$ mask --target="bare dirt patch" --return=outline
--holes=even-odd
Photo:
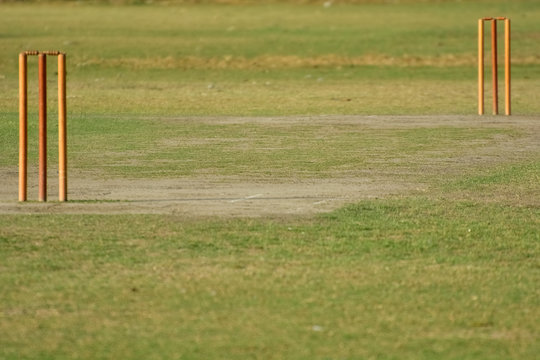
[[[70,183],[70,201],[66,203],[55,202],[57,192],[50,192],[49,197],[52,201],[45,203],[30,202],[21,204],[16,202],[16,186],[10,185],[12,191],[8,194],[2,191],[0,205],[0,213],[61,213],[114,214],[129,213],[174,214],[189,216],[243,216],[252,217],[288,215],[286,214],[306,215],[333,210],[345,204],[363,199],[379,197],[402,193],[408,190],[407,184],[380,183],[369,179],[347,179],[325,180],[284,183],[263,183],[228,180],[194,179],[125,179],[91,179],[73,178]],[[37,195],[37,185],[29,189],[29,197]]]
[[[55,169],[50,167],[49,175],[49,203],[17,203],[17,167],[0,168],[0,213],[121,214],[125,213],[144,214],[175,214],[192,217],[206,216],[249,217],[304,215],[330,211],[349,203],[367,199],[429,191],[430,185],[422,182],[421,177],[382,174],[366,171],[362,177],[341,177],[333,179],[311,179],[247,180],[242,178],[209,176],[203,178],[127,179],[92,177],[81,173],[75,168],[71,169],[69,181],[69,203],[56,203],[57,191]],[[353,124],[372,129],[382,128],[462,127],[495,127],[519,130],[522,135],[513,139],[499,142],[485,147],[473,154],[467,154],[457,159],[439,158],[431,161],[423,170],[443,177],[449,172],[459,172],[468,167],[489,162],[509,162],[540,153],[540,117],[532,116],[491,117],[463,116],[311,116],[307,117],[274,117],[270,118],[218,117],[196,118],[192,120],[216,124],[266,123],[271,124],[334,124]],[[29,168],[29,200],[37,198],[36,169]],[[162,118],[163,121],[174,121],[179,118]]]

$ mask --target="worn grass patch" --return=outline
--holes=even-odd
[[[538,206],[540,203],[538,183],[540,183],[540,163],[535,160],[527,161],[496,166],[495,168],[487,169],[478,174],[447,182],[442,186],[443,190],[448,192],[458,198],[473,198],[497,202],[505,199],[506,202],[518,205]]]
[[[207,176],[234,176],[246,179],[291,179],[325,178],[361,175],[367,169],[374,173],[395,172],[405,167],[407,171],[414,171],[414,163],[417,167],[441,157],[458,157],[514,133],[505,129],[497,129],[438,127],[431,129],[371,129],[353,124],[258,124],[254,123],[238,124],[206,124],[196,121],[135,121],[131,119],[116,119],[125,125],[105,131],[94,131],[95,123],[80,136],[87,139],[87,146],[104,148],[108,145],[107,152],[93,153],[90,148],[79,150],[81,157],[77,162],[81,168],[97,170],[101,168],[104,174],[127,177],[144,177]],[[152,128],[152,134],[139,132],[141,128]],[[104,119],[103,124],[111,123],[109,119]],[[101,134],[97,138],[91,134]],[[83,140],[75,142],[83,145]]]
[[[207,175],[215,177],[232,175],[246,179],[299,179],[361,176],[367,172],[378,174],[401,172],[405,174],[417,171],[443,158],[450,162],[485,147],[520,136],[518,131],[502,127],[498,128],[447,126],[443,123],[429,128],[418,127],[401,128],[390,125],[386,128],[352,123],[310,123],[309,119],[289,123],[248,121],[239,123],[216,123],[209,120],[179,118],[109,117],[94,116],[71,119],[70,156],[77,169],[109,177],[152,178]],[[6,141],[3,145],[6,162],[17,156],[16,136],[6,136]],[[30,162],[37,161],[36,123],[30,126]],[[7,133],[16,133],[15,124],[7,122],[0,126]],[[52,152],[49,156],[54,163],[56,154]],[[55,141],[53,124],[51,142]]]

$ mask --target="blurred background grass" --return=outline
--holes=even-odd
[[[538,51],[540,5],[535,1],[424,2],[373,2],[350,4],[336,2],[326,8],[321,1],[310,4],[259,2],[244,6],[207,4],[186,6],[172,1],[166,5],[116,6],[105,3],[60,2],[32,4],[5,3],[0,14],[3,51],[0,55],[0,87],[5,96],[0,99],[0,109],[7,114],[17,112],[17,53],[29,49],[58,49],[68,53],[68,110],[72,113],[114,113],[200,115],[373,114],[474,114],[476,110],[476,22],[479,17],[503,15],[512,18],[513,70],[513,109],[516,114],[540,114],[540,55]],[[30,78],[34,79],[36,65],[30,61]],[[37,84],[30,83],[30,91],[36,93]],[[490,76],[486,76],[488,89]],[[51,72],[55,65],[50,61]]]

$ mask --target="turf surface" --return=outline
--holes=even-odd
[[[0,3],[0,92],[0,167],[3,178],[15,178],[17,159],[17,52],[29,49],[59,49],[68,53],[68,91],[70,170],[75,177],[154,180],[238,176],[245,182],[312,181],[377,174],[387,180],[421,182],[424,190],[354,203],[325,215],[261,218],[187,218],[175,215],[0,214],[0,358],[11,359],[175,359],[534,359],[539,351],[539,169],[537,136],[500,118],[492,118],[495,126],[448,125],[437,116],[476,113],[476,22],[479,17],[505,15],[513,20],[513,110],[531,123],[540,113],[540,60],[537,53],[539,3],[523,1],[416,2],[315,5],[273,4],[230,6],[211,4],[114,6],[101,3]],[[429,127],[377,129],[308,121],[290,126],[257,123],[208,125],[207,116],[287,116],[324,114],[434,115]],[[30,82],[30,111],[35,118],[36,83]],[[36,161],[35,126],[32,122],[30,160]],[[54,118],[55,98],[50,96],[50,118]],[[50,123],[50,144],[54,143],[55,122]],[[54,76],[49,76],[50,93],[54,95]],[[36,78],[36,68],[30,67],[30,79]]]

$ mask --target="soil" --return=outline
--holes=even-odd
[[[306,180],[290,179],[277,182],[215,177],[166,179],[146,179],[90,178],[74,169],[69,172],[69,202],[57,203],[57,180],[53,175],[56,169],[49,167],[49,203],[40,203],[33,201],[22,203],[17,202],[18,171],[16,166],[0,168],[0,214],[47,213],[74,214],[171,214],[189,217],[257,217],[299,215],[308,215],[331,211],[344,205],[362,200],[429,191],[429,185],[410,177],[384,177],[368,171],[360,178],[312,179]],[[224,117],[197,118],[197,120],[215,124],[266,123],[296,124],[305,122],[330,124],[335,123],[357,124],[369,128],[409,128],[450,126],[469,127],[494,127],[520,130],[520,136],[483,147],[481,152],[464,156],[449,163],[447,158],[436,159],[426,166],[426,171],[443,174],[453,166],[457,169],[463,169],[481,162],[507,162],[540,153],[540,116],[373,116],[311,116],[307,117],[274,117],[270,118]],[[29,173],[28,199],[37,198],[37,184],[31,181],[38,174]]]

